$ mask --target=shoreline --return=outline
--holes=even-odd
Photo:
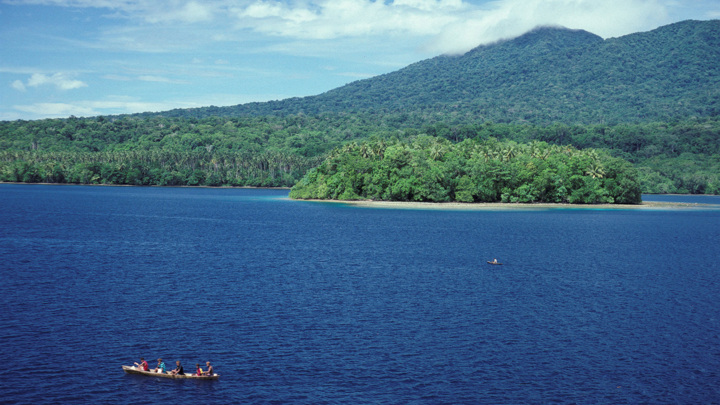
[[[288,190],[292,187],[269,187],[247,186],[198,186],[176,185],[169,185],[165,186],[159,185],[141,185],[119,184],[89,184],[67,183],[36,183],[14,182],[4,182],[0,181],[0,184],[27,185],[65,186],[76,186],[121,187],[143,187],[166,188],[198,188],[221,189],[267,189]]]
[[[399,209],[438,210],[476,211],[491,210],[509,210],[522,211],[560,209],[603,210],[656,210],[679,209],[693,209],[720,210],[720,205],[715,204],[660,202],[650,201],[635,205],[629,204],[579,204],[557,203],[468,203],[448,202],[444,203],[430,202],[407,202],[363,200],[357,201],[325,200],[312,199],[310,200],[294,200],[299,201],[334,203],[364,208]]]
[[[364,208],[432,210],[485,211],[493,210],[498,211],[524,211],[559,209],[605,210],[617,209],[622,210],[664,210],[677,209],[720,210],[720,204],[689,203],[679,202],[644,201],[637,205],[627,204],[580,204],[558,203],[471,203],[449,202],[409,202],[405,201],[341,200],[300,199],[289,199],[294,201],[319,202],[341,204]],[[0,181],[0,184],[24,185],[69,186],[118,187],[186,188],[221,189],[251,189],[290,190],[290,187],[225,186],[174,186],[140,185],[92,184],[4,182]],[[681,196],[690,194],[660,194]]]

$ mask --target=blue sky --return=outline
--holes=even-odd
[[[707,20],[720,18],[720,1],[711,0],[287,0],[0,0],[0,120],[82,117],[208,106],[220,106],[315,95],[360,79],[394,71],[415,62],[442,54],[460,54],[482,44],[519,35],[539,25],[557,25],[590,31],[607,39],[687,19]]]

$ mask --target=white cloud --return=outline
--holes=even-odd
[[[149,7],[149,12],[146,16],[147,21],[152,23],[163,22],[176,22],[195,23],[204,22],[212,20],[214,12],[213,2],[200,3],[195,1],[190,1],[184,4],[173,0],[170,4],[163,4],[166,2],[152,2],[158,7]]]
[[[153,52],[171,51],[219,41],[246,43],[249,33],[260,34],[258,42],[267,43],[269,36],[291,40],[321,41],[363,38],[369,42],[393,40],[406,45],[424,41],[424,52],[445,53],[464,52],[478,45],[519,35],[539,25],[556,25],[587,30],[603,37],[617,36],[650,29],[671,21],[668,16],[684,9],[691,9],[702,3],[705,16],[718,11],[714,0],[435,0],[205,0],[6,0],[9,4],[40,4],[82,8],[108,9],[116,13],[115,17],[129,22],[105,30],[101,37],[106,48]]]
[[[667,21],[668,11],[662,0],[605,0],[601,2],[592,0],[503,0],[494,2],[491,7],[483,10],[474,10],[472,15],[444,28],[441,33],[430,44],[430,48],[445,53],[461,53],[469,50],[478,45],[520,35],[540,25],[556,25],[576,29],[583,29],[606,38],[654,28]]]
[[[24,84],[20,80],[16,80],[11,83],[11,87],[17,90],[22,92],[26,91],[26,88]]]
[[[37,103],[12,106],[13,112],[0,112],[0,120],[62,118],[72,115],[79,117],[87,117],[103,115],[130,114],[142,112],[153,112],[166,111],[178,108],[195,108],[213,105],[219,106],[232,105],[253,101],[258,101],[258,95],[218,94],[207,94],[188,100],[166,100],[154,102],[140,101],[132,97],[122,96],[109,96],[104,100],[90,100],[61,103]],[[272,95],[266,94],[259,97],[263,101],[286,98],[288,95]]]
[[[22,113],[26,117],[31,114],[32,119],[55,118],[61,118],[73,115],[79,117],[86,117],[102,115],[122,114],[149,111],[161,111],[168,110],[179,107],[180,103],[165,103],[161,102],[157,103],[143,102],[125,100],[109,101],[80,101],[68,103],[37,103],[26,105],[14,105],[13,109]],[[5,115],[14,119],[10,113]]]
[[[439,9],[461,9],[463,6],[463,0],[396,0],[392,2],[394,6],[401,7],[405,6],[408,7],[426,11],[435,11]]]
[[[49,118],[66,117],[71,115],[80,116],[93,116],[98,114],[91,108],[74,104],[64,103],[36,103],[31,105],[17,105],[12,107],[16,110],[32,115],[37,118]]]
[[[256,19],[260,20],[273,18],[296,24],[301,23],[306,23],[317,19],[316,14],[312,11],[303,7],[295,8],[281,3],[275,2],[258,1],[243,9],[238,10],[238,16],[241,18]]]
[[[330,39],[351,36],[381,36],[394,33],[401,33],[422,36],[435,33],[457,18],[470,7],[459,0],[398,0],[391,3],[367,0],[318,0],[311,2],[292,2],[288,3],[257,1],[245,7],[232,8],[238,26],[271,35],[285,37],[313,39]]]
[[[65,73],[56,73],[49,76],[45,74],[35,73],[27,80],[27,86],[32,87],[36,87],[46,85],[53,85],[61,90],[70,90],[88,86],[87,84],[79,80],[70,79]]]
[[[397,0],[390,2],[367,0],[327,0],[279,2],[256,0],[244,7],[231,8],[238,27],[278,37],[313,40],[327,40],[348,37],[386,38],[391,35],[400,40],[410,37],[425,39],[426,50],[438,53],[462,53],[478,45],[520,35],[540,25],[556,25],[587,30],[604,37],[617,36],[653,28],[668,21],[668,8],[675,0],[501,0],[485,2],[481,5],[463,0]]]
[[[137,78],[141,81],[161,83],[166,83],[183,84],[187,82],[171,79],[166,77],[154,75],[142,75]]]

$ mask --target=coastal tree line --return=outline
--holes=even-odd
[[[406,140],[423,134],[457,143],[467,139],[512,141],[522,144],[538,140],[554,145],[607,150],[610,155],[630,161],[638,170],[638,178],[645,193],[675,193],[720,194],[720,119],[691,119],[677,122],[606,125],[540,125],[480,122],[468,121],[457,115],[434,113],[371,114],[367,113],[245,117],[171,118],[159,116],[144,118],[130,116],[57,119],[0,122],[0,181],[95,184],[216,185],[291,186],[335,148],[371,137]]]
[[[311,158],[274,151],[268,151],[252,154],[245,153],[213,152],[199,150],[187,152],[148,151],[68,152],[0,151],[0,181],[12,182],[135,185],[180,186],[244,186],[267,187],[290,187],[308,170],[319,163],[320,158]]]
[[[494,138],[482,141],[468,139],[455,144],[445,139],[422,135],[408,141],[379,139],[362,142],[353,142],[335,150],[316,168],[312,169],[291,190],[289,197],[299,199],[321,199],[352,200],[365,199],[393,201],[450,202],[570,203],[587,204],[603,203],[636,204],[641,203],[641,188],[635,168],[626,161],[593,149],[578,150],[570,146],[550,145],[542,141],[520,144],[513,141],[500,141]]]

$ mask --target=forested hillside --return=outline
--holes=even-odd
[[[441,56],[416,63],[398,71],[352,83],[317,96],[235,106],[168,111],[160,114],[166,116],[225,116],[311,114],[364,111],[371,114],[414,113],[426,120],[456,124],[487,122],[551,124],[556,122],[594,124],[607,124],[667,121],[697,117],[711,117],[720,115],[720,20],[706,21],[685,21],[645,32],[605,40],[589,32],[559,28],[539,28],[515,39],[478,47],[462,56]]]
[[[686,21],[646,32],[605,40],[587,32],[542,27],[515,39],[477,48],[461,56],[442,56],[413,64],[396,72],[353,83],[317,96],[228,107],[212,107],[123,116],[0,122],[0,181],[100,184],[271,186],[292,186],[336,148],[373,137],[391,142],[411,142],[423,134],[457,143],[468,139],[510,141],[524,144],[538,140],[553,145],[606,149],[609,155],[627,160],[636,167],[643,193],[720,193],[720,21]]]

